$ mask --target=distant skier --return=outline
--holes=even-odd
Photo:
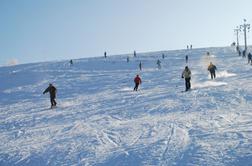
[[[208,67],[208,71],[209,71],[211,75],[211,79],[215,79],[216,77],[215,70],[217,70],[216,66],[211,63],[213,62],[210,62],[210,65]]]
[[[162,53],[162,59],[166,58],[165,57],[164,53],[163,55]]]
[[[232,42],[231,45],[231,47],[235,47],[236,46],[236,42]]]
[[[236,49],[236,51],[239,52],[240,50],[239,46],[237,44]]]
[[[209,56],[210,56],[210,52],[207,52],[206,55]]]
[[[190,79],[191,81],[191,72],[189,68],[188,67],[187,65],[182,73],[182,76],[181,77],[185,79],[185,91],[186,91],[190,90],[191,86]]]
[[[44,94],[48,92],[50,93],[50,96],[51,108],[56,107],[56,103],[57,104],[55,100],[56,96],[57,89],[50,83],[48,88],[46,89],[45,90],[43,93]]]
[[[107,54],[108,53],[104,52],[104,58],[107,58]]]
[[[247,57],[246,56],[246,50],[243,50],[242,55],[243,58]]]
[[[190,49],[192,49],[192,43],[190,46]]]
[[[69,62],[71,67],[73,64],[73,60],[71,59]]]
[[[249,52],[247,57],[248,59],[248,63],[249,65],[252,61],[251,60],[252,56],[250,52]]]
[[[136,51],[134,51],[134,57],[136,57]]]
[[[142,69],[142,64],[140,60],[139,66],[140,72]]]
[[[241,51],[239,49],[238,52],[239,56],[241,56]]]
[[[186,55],[185,60],[186,58],[186,63],[188,63],[188,55]]]
[[[187,51],[189,49],[189,45],[187,45]]]
[[[141,78],[140,78],[138,74],[134,79],[135,84],[134,91],[137,91],[139,86],[142,82]]]
[[[129,63],[129,55],[127,58],[127,63]]]
[[[161,61],[158,59],[157,61],[158,69],[161,69]]]

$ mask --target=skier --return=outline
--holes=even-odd
[[[243,58],[246,57],[246,50],[243,50],[242,55]]]
[[[138,89],[139,84],[143,83],[142,82],[141,78],[140,78],[138,74],[134,79],[135,84],[134,91],[137,91]]]
[[[165,55],[163,53],[162,56],[163,60],[165,57]]]
[[[192,43],[190,46],[190,49],[192,49]]]
[[[209,71],[211,75],[211,79],[215,79],[216,76],[215,71],[216,70],[217,70],[216,66],[211,63],[213,62],[210,62],[210,65],[208,67],[208,71]]]
[[[207,52],[206,55],[209,56],[210,54],[210,52]]]
[[[186,79],[185,80],[185,87],[186,87],[185,91],[186,91],[190,90],[191,86],[190,80],[191,78],[191,72],[189,68],[187,67],[189,66],[186,66],[183,72],[182,73],[181,79],[182,78]]]
[[[129,61],[129,55],[127,58],[127,64]]]
[[[239,56],[241,56],[241,51],[239,49],[238,52]]]
[[[239,52],[239,49],[240,51],[238,44],[236,47],[236,51]]]
[[[140,72],[142,69],[142,64],[140,60],[139,66]]]
[[[187,51],[189,49],[189,45],[187,45]]]
[[[158,59],[157,61],[158,69],[161,69],[161,61]]]
[[[71,59],[69,62],[71,67],[73,64],[73,60]]]
[[[186,55],[185,60],[186,58],[186,63],[188,63],[188,55]]]
[[[248,59],[248,64],[252,62],[251,60],[252,56],[250,52],[249,52],[247,57]]]
[[[136,51],[134,51],[134,57],[136,57]]]
[[[51,109],[54,107],[56,107],[56,103],[57,104],[55,100],[56,96],[57,89],[50,83],[48,88],[46,89],[45,90],[43,93],[44,94],[48,92],[50,93],[50,99],[51,105]]]
[[[108,53],[104,52],[104,58],[107,58],[107,54]]]

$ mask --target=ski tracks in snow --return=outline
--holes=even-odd
[[[180,93],[184,88],[184,80],[180,78],[183,67],[185,51],[171,52],[170,57],[162,60],[162,70],[155,70],[155,56],[140,57],[145,60],[143,64],[143,71],[139,72],[136,68],[139,59],[133,60],[129,65],[120,57],[114,57],[105,61],[100,59],[81,60],[71,68],[67,68],[60,63],[48,63],[25,68],[42,75],[34,85],[22,83],[22,85],[16,87],[9,87],[2,92],[7,99],[1,99],[0,114],[1,133],[0,154],[0,164],[13,165],[30,165],[39,162],[43,165],[148,165],[219,165],[239,165],[238,160],[244,165],[251,160],[252,119],[251,106],[252,92],[250,68],[238,62],[236,57],[227,58],[220,55],[223,53],[227,54],[227,50],[219,49],[213,50],[215,55],[210,59],[218,65],[217,79],[213,81],[209,80],[206,69],[209,59],[202,60],[199,56],[204,54],[207,50],[201,49],[192,51],[189,61],[193,72],[192,82],[193,90],[185,93]],[[52,110],[43,108],[49,107],[48,96],[36,95],[32,93],[41,93],[50,81],[54,81],[58,88],[58,108]],[[144,81],[137,93],[133,91],[133,78],[138,72]],[[24,69],[17,70],[13,77],[20,78]],[[239,66],[239,70],[233,70],[234,63]],[[19,100],[24,95],[25,99]]]

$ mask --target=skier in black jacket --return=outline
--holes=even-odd
[[[208,71],[209,71],[211,75],[211,79],[215,79],[216,75],[215,72],[217,69],[217,67],[216,66],[211,63],[213,62],[210,62],[210,65],[208,67]]]
[[[46,89],[45,90],[43,93],[44,94],[48,92],[50,93],[50,96],[51,108],[55,107],[57,103],[56,102],[55,100],[56,96],[57,89],[50,83],[48,88]]]
[[[252,61],[252,56],[250,52],[249,52],[247,56],[248,60],[248,64],[249,64],[252,62],[251,59]]]

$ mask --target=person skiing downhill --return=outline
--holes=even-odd
[[[210,62],[210,65],[208,67],[208,71],[209,71],[211,75],[211,79],[215,79],[216,77],[215,70],[217,70],[216,66],[211,63],[213,62]]]
[[[48,87],[48,89],[47,87],[43,93],[44,94],[48,92],[50,93],[50,96],[51,108],[56,107],[56,103],[57,104],[55,100],[56,96],[57,89],[50,83]]]
[[[246,50],[243,50],[242,55],[243,58],[246,57]]]
[[[140,60],[139,66],[140,72],[142,69],[142,64]]]
[[[127,63],[129,63],[129,55],[127,58]]]
[[[135,50],[133,54],[134,56],[135,58],[136,56],[136,52]]]
[[[188,63],[188,55],[186,55],[185,60],[186,58],[186,63]]]
[[[161,69],[161,61],[158,59],[157,61],[158,69]]]
[[[136,75],[136,77],[134,79],[135,84],[134,91],[137,91],[139,86],[142,82],[141,77],[140,79],[139,75]]]
[[[107,58],[107,52],[104,52],[104,58]]]
[[[71,67],[73,64],[73,60],[71,59],[69,62]]]
[[[241,52],[242,51],[238,50],[238,55],[241,56]]]
[[[252,62],[251,59],[252,61],[252,56],[250,52],[249,52],[247,56],[248,60],[248,64],[249,64]]]
[[[191,89],[191,82],[190,84],[191,76],[191,72],[189,68],[187,67],[189,66],[186,66],[183,72],[182,73],[181,79],[182,78],[186,79],[185,80],[185,89],[186,87],[185,91],[187,91]]]

